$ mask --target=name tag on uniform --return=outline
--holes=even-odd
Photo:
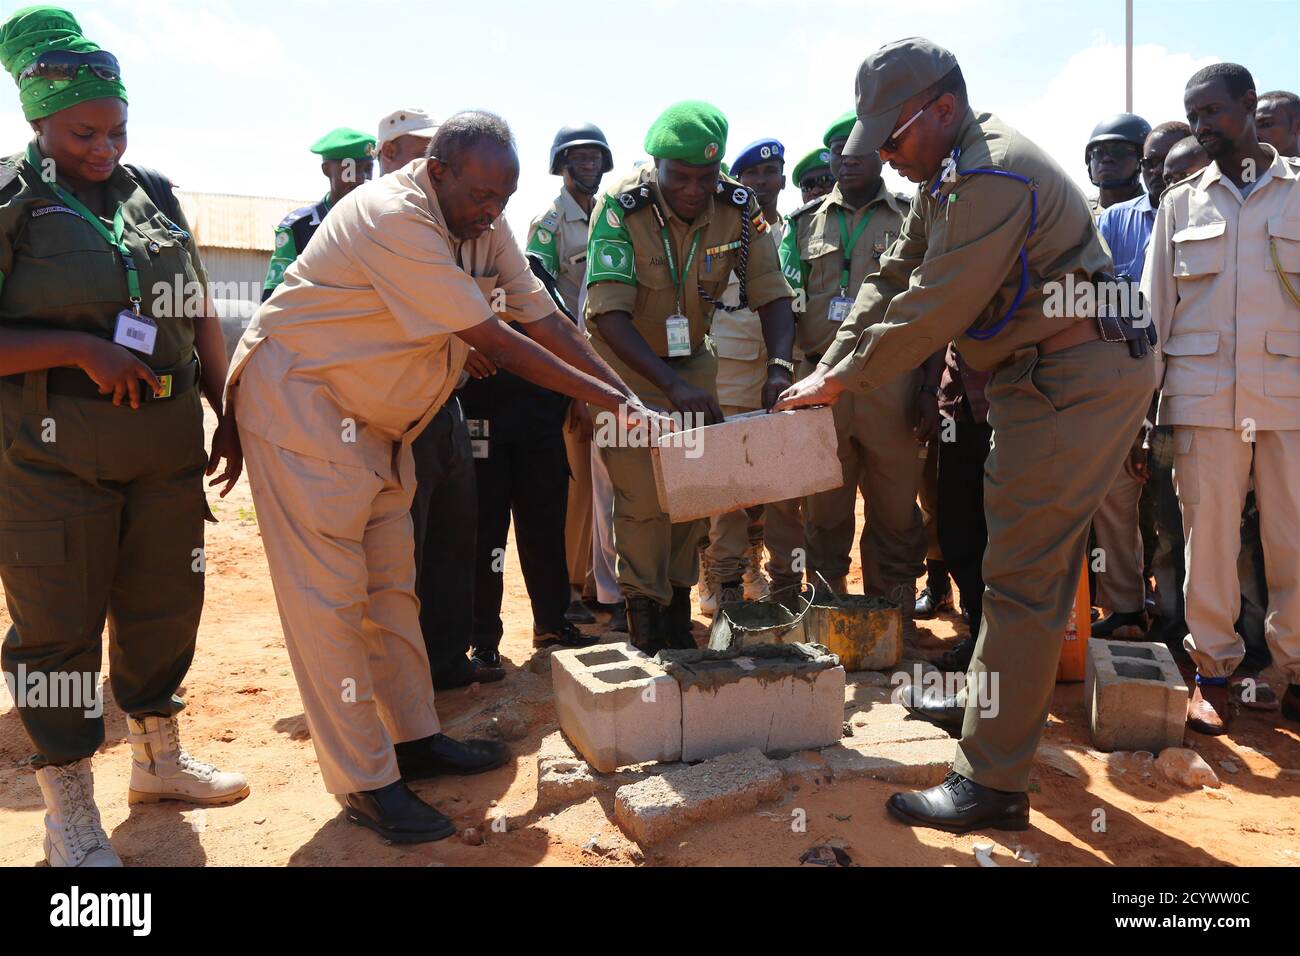
[[[684,357],[691,355],[689,319],[681,315],[669,315],[666,320],[666,327],[668,351],[668,357]]]
[[[471,440],[472,457],[476,459],[485,459],[489,457],[489,420],[466,419],[467,432]]]
[[[124,309],[118,313],[113,339],[115,343],[145,355],[153,355],[158,329],[156,324],[149,317],[137,314],[131,309]]]
[[[848,316],[854,300],[843,296],[835,296],[830,301],[827,312],[827,319],[832,322],[839,323],[843,322]]]

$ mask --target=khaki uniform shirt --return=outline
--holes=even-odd
[[[781,250],[783,271],[793,288],[805,290],[804,308],[796,313],[796,341],[806,356],[821,357],[828,349],[839,331],[839,323],[828,320],[828,311],[832,298],[840,296],[845,244],[865,217],[871,217],[851,250],[848,284],[843,294],[854,298],[866,277],[877,271],[883,254],[899,236],[908,205],[907,200],[890,192],[881,181],[875,196],[864,207],[856,210],[846,203],[837,184],[830,193],[794,212]],[[840,235],[841,214],[849,235]]]
[[[1157,423],[1238,429],[1251,422],[1260,430],[1300,428],[1300,308],[1286,294],[1281,277],[1300,293],[1300,159],[1277,157],[1273,158],[1243,202],[1238,189],[1213,162],[1189,182],[1178,185],[1161,197],[1143,274],[1143,287],[1157,331],[1161,396]],[[1283,273],[1274,266],[1273,250]]]
[[[63,204],[22,154],[0,161],[0,325],[88,333],[111,342],[119,312],[130,307],[126,273],[119,253],[78,213]],[[103,217],[110,232],[114,209],[121,205],[125,227],[123,237],[136,264],[142,297],[142,312],[152,317],[159,329],[151,355],[133,353],[156,371],[187,364],[194,359],[194,317],[203,314],[208,282],[188,222],[173,222],[156,208],[141,186],[119,164],[105,185],[106,209],[89,208]],[[70,185],[56,178],[57,185],[66,192],[76,194]]]
[[[589,227],[588,216],[565,186],[547,210],[531,221],[527,242],[527,252],[538,255],[549,273],[556,278],[557,288],[566,307],[577,317],[579,292],[585,276]]]
[[[756,410],[762,403],[762,391],[767,379],[767,355],[760,316],[752,309],[738,309],[733,312],[718,310],[714,316],[709,335],[714,340],[718,358],[717,389],[719,405]],[[728,305],[739,305],[740,280],[733,271],[721,301]],[[771,240],[780,248],[785,223],[779,221],[769,225]]]
[[[701,238],[684,280],[680,310],[689,321],[690,345],[693,352],[701,347],[715,308],[699,296],[698,287],[719,300],[734,270],[738,268],[742,216],[749,218],[748,303],[754,309],[793,295],[780,270],[778,251],[752,192],[728,177],[719,177],[719,191],[692,224],[679,219],[660,194],[654,165],[648,164],[619,180],[598,201],[593,211],[588,251],[588,291],[585,312],[594,348],[620,370],[624,367],[601,337],[593,318],[613,311],[629,312],[635,328],[659,357],[668,357],[666,318],[678,311],[677,294],[664,250],[656,204],[667,222],[675,265],[681,274],[695,234]]]
[[[282,447],[316,458],[365,465],[389,473],[395,444],[412,442],[453,390],[469,348],[454,334],[500,314],[502,320],[535,321],[555,312],[553,302],[530,269],[503,217],[474,241],[459,241],[447,230],[423,158],[351,192],[324,221],[308,248],[287,268],[283,282],[257,312],[233,356],[227,387],[241,386],[236,412],[241,426]]]
[[[960,151],[955,177],[936,176],[940,187],[931,195],[934,179],[920,189],[905,218],[899,240],[882,256],[878,271],[863,281],[854,305],[823,362],[833,365],[853,387],[866,392],[919,365],[937,349],[954,340],[967,363],[977,370],[992,370],[1025,346],[1034,345],[1066,327],[1074,318],[1047,316],[1044,309],[1044,284],[1074,273],[1076,280],[1091,279],[1112,269],[1111,260],[1097,232],[1083,193],[1068,175],[1038,146],[990,114],[967,111],[956,140]],[[1021,280],[1020,253],[1030,226],[1031,191],[1024,183],[999,175],[967,175],[973,167],[1013,172],[1037,183],[1037,229],[1027,242],[1028,291],[1007,325],[990,340],[978,340],[965,333],[972,328],[988,327],[1002,318],[1014,299]]]

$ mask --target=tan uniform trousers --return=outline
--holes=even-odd
[[[605,446],[599,450],[614,490],[613,539],[616,555],[616,576],[624,597],[645,596],[665,605],[671,604],[673,587],[693,587],[698,581],[698,544],[707,533],[708,519],[673,524],[660,506],[649,448]],[[715,393],[717,358],[707,340],[690,356],[670,361],[674,372],[694,387]],[[666,398],[652,390],[638,390],[638,395],[649,407],[672,408]]]
[[[923,573],[927,542],[917,498],[922,466],[917,441],[912,429],[916,395],[921,383],[921,370],[914,370],[869,393],[847,392],[833,407],[844,484],[839,488],[807,497],[804,508],[809,570],[831,579],[848,575],[855,525],[856,494],[861,489],[866,520],[859,546],[865,594],[889,597],[900,589],[910,610],[916,579]]]
[[[742,571],[742,561],[746,551],[752,546],[763,542],[764,506],[760,505],[712,517],[709,522],[707,556],[719,573],[721,582],[740,578]],[[722,405],[721,410],[727,418],[755,410],[740,406]]]
[[[1136,361],[1123,344],[1094,341],[1041,357],[1035,347],[1020,349],[993,375],[988,387],[993,443],[985,470],[985,506],[989,540],[982,567],[985,584],[982,626],[967,677],[966,712],[954,770],[979,783],[1002,791],[1026,791],[1030,770],[1051,702],[1064,631],[1072,608],[1085,554],[1090,522],[1118,472],[1149,406],[1153,374],[1150,354]]]
[[[1184,591],[1189,634],[1183,643],[1203,677],[1228,677],[1244,657],[1244,644],[1233,626],[1240,612],[1241,590],[1237,569],[1242,511],[1253,473],[1268,596],[1264,633],[1275,664],[1284,672],[1289,683],[1300,684],[1300,510],[1300,430],[1258,431],[1253,442],[1243,440],[1242,432],[1230,429],[1177,425],[1175,429],[1174,479],[1182,510],[1187,571]]]
[[[288,451],[242,428],[240,433],[248,475],[288,651],[326,790],[338,794],[377,789],[400,779],[393,745],[440,732],[416,597],[413,534],[410,508],[415,482],[402,482],[401,473],[413,475],[413,462],[398,462],[382,476],[369,468],[327,461]],[[410,459],[410,447],[402,447],[401,456]]]
[[[1097,601],[1100,606],[1114,612],[1128,613],[1142,611],[1145,606],[1145,587],[1143,577],[1143,545],[1139,523],[1139,500],[1144,486],[1122,466],[1093,520],[1096,544],[1104,559],[1104,569],[1097,572]]]
[[[589,436],[571,428],[566,419],[563,433],[570,474],[565,523],[565,540],[568,580],[572,588],[580,590],[585,598],[596,597],[596,587],[592,569],[593,553],[592,533],[593,517],[591,459],[591,442]]]

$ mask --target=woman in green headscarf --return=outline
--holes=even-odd
[[[90,758],[105,740],[99,689],[102,629],[109,620],[112,689],[127,719],[133,762],[128,798],[132,803],[174,799],[201,804],[231,803],[249,793],[246,780],[191,758],[180,746],[175,716],[183,705],[175,695],[191,663],[203,599],[203,480],[225,457],[225,491],[237,479],[242,462],[229,425],[219,425],[211,457],[204,450],[200,390],[220,417],[227,356],[193,237],[167,186],[149,193],[119,161],[126,147],[127,102],[117,60],[84,37],[73,14],[51,6],[17,10],[0,28],[0,64],[17,81],[22,108],[36,135],[24,153],[0,161],[0,576],[13,622],[0,655],[25,727],[38,751],[33,765],[47,806],[45,852],[52,866],[119,866],[94,803]],[[199,309],[177,306],[197,293]]]

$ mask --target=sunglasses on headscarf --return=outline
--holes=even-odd
[[[39,77],[52,80],[73,80],[83,67],[89,70],[99,79],[112,82],[120,80],[121,74],[118,62],[114,55],[103,50],[86,53],[78,53],[61,50],[48,50],[21,71],[18,77],[19,81],[32,77]]]

